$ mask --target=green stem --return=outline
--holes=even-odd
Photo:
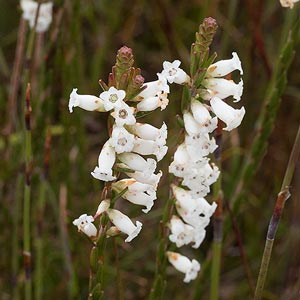
[[[30,204],[31,196],[31,165],[32,161],[31,138],[30,115],[31,114],[30,97],[30,84],[27,84],[26,95],[26,100],[25,123],[25,164],[26,168],[25,175],[24,202],[23,215],[23,252],[24,263],[25,277],[25,299],[30,300],[32,297],[31,266],[31,245],[30,241],[31,237],[30,220],[30,210],[31,202]]]
[[[222,244],[222,240],[218,241],[214,240],[213,245],[213,249],[212,256],[213,256],[212,260],[211,279],[210,300],[215,300],[219,299],[219,286],[220,270],[221,256]]]
[[[44,179],[41,183],[38,200],[38,205],[37,228],[37,237],[35,242],[36,254],[36,260],[35,265],[36,263],[35,272],[35,298],[36,300],[40,300],[42,299],[43,291],[43,276],[44,278],[43,269],[43,259],[44,255],[43,248],[43,220],[44,208],[46,192],[46,185],[44,181]]]
[[[163,217],[160,223],[159,238],[159,244],[157,249],[156,264],[156,268],[154,280],[149,299],[154,300],[160,300],[164,299],[164,293],[166,286],[165,275],[167,259],[166,256],[166,251],[168,244],[168,236],[167,223],[169,220],[172,213],[173,208],[174,204],[174,200],[170,190],[170,196],[164,209]]]
[[[20,298],[19,295],[19,283],[18,279],[19,267],[19,226],[21,206],[23,186],[24,185],[23,181],[23,177],[19,175],[17,179],[16,188],[16,193],[13,210],[14,212],[13,222],[12,245],[12,299],[17,300]]]
[[[213,227],[214,225],[213,234],[213,245],[212,260],[211,277],[210,296],[210,300],[217,300],[219,296],[220,269],[222,248],[223,230],[223,203],[222,180],[221,173],[218,179],[213,188],[213,197],[217,204],[217,208],[214,214],[213,221]],[[221,162],[222,140],[222,128],[219,123],[216,133],[216,140],[218,147],[215,153],[215,158],[216,164],[221,172]]]
[[[281,217],[286,200],[290,197],[289,187],[293,176],[296,164],[297,164],[300,152],[300,125],[298,131],[289,160],[285,175],[283,181],[281,191],[278,195],[275,207],[273,213],[272,217],[269,224],[266,241],[260,269],[255,292],[254,300],[260,300],[262,297],[265,282],[268,270],[269,264],[270,259],[272,254],[272,249],[275,237]]]
[[[107,215],[103,214],[100,219],[100,224],[99,237],[91,251],[90,256],[90,268],[89,289],[88,300],[97,300],[103,299],[104,293],[104,263],[105,251],[107,243],[106,233],[107,231],[107,226],[109,219]],[[111,198],[111,206],[112,208],[116,199],[113,196],[111,192],[111,182],[106,182],[102,194],[101,199]]]
[[[44,209],[45,205],[47,184],[49,169],[50,152],[51,138],[51,134],[50,129],[48,129],[45,141],[44,169],[43,176],[42,175],[38,200],[37,221],[37,227],[36,250],[36,257],[35,280],[35,300],[41,300],[43,296],[43,286],[44,282],[43,263],[44,256],[43,245],[43,229]]]

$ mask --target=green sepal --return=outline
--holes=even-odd
[[[181,104],[181,110],[182,112],[188,108],[190,101],[191,97],[191,93],[189,88],[186,86],[184,86],[183,89]]]

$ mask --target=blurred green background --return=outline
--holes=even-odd
[[[53,21],[49,30],[43,35],[36,35],[31,71],[28,75],[24,56],[20,65],[20,77],[12,84],[16,58],[17,41],[23,37],[25,50],[28,46],[29,28],[19,34],[21,11],[18,1],[0,1],[0,112],[1,116],[0,163],[0,299],[14,299],[17,289],[22,294],[24,275],[22,269],[22,205],[24,178],[24,149],[23,128],[24,87],[28,77],[32,87],[32,145],[33,155],[32,188],[32,212],[33,276],[36,262],[35,249],[36,238],[42,232],[44,255],[43,259],[44,299],[87,299],[90,243],[78,233],[71,221],[82,213],[93,214],[98,206],[102,185],[89,174],[96,164],[101,147],[107,139],[106,114],[76,109],[71,115],[68,110],[69,93],[76,87],[81,94],[99,95],[101,89],[97,81],[101,78],[106,82],[118,49],[124,45],[132,48],[135,56],[135,65],[141,68],[146,81],[155,80],[164,60],[180,59],[184,70],[188,71],[190,46],[203,18],[210,16],[217,20],[219,28],[212,47],[220,59],[231,58],[231,52],[236,51],[240,57],[244,68],[244,95],[237,107],[246,106],[246,116],[238,131],[224,134],[223,161],[223,186],[226,202],[230,203],[228,196],[236,183],[242,161],[249,149],[256,133],[254,124],[263,108],[267,89],[279,55],[280,46],[287,37],[291,21],[299,11],[299,4],[293,10],[281,8],[279,1],[269,0],[186,1],[156,0],[151,1],[83,0],[54,1]],[[243,191],[243,198],[235,217],[254,282],[257,277],[268,224],[283,177],[300,119],[300,77],[299,30],[293,46],[296,52],[288,72],[288,83],[283,95],[266,152],[251,182]],[[120,265],[124,299],[146,299],[153,281],[159,222],[168,194],[169,179],[166,170],[176,143],[176,137],[180,129],[175,117],[180,111],[181,87],[172,85],[170,103],[165,112],[156,112],[145,119],[158,126],[165,120],[169,129],[169,154],[165,161],[160,163],[160,168],[165,170],[154,209],[147,215],[140,216],[140,208],[126,204],[121,208],[143,221],[143,231],[131,244],[125,244],[122,238],[109,240],[105,267],[106,281],[105,299],[119,299],[115,266]],[[264,299],[298,299],[300,290],[300,174],[298,165],[291,189],[292,196],[286,206],[279,229],[268,276]],[[252,294],[245,272],[235,232],[229,222],[225,222],[222,254],[221,287],[220,299],[250,299]],[[186,253],[199,259],[203,266],[201,276],[189,285],[182,282],[182,275],[171,267],[167,268],[167,287],[165,299],[208,299],[212,234],[210,225],[204,244],[197,251],[186,249]],[[47,130],[51,132],[49,175],[44,179],[45,142]],[[46,195],[44,214],[39,214],[39,198],[43,187]],[[16,88],[16,102],[11,102],[11,86]],[[231,219],[225,207],[225,219]]]

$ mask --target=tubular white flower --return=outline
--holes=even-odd
[[[156,200],[156,193],[150,195],[146,193],[142,192],[133,192],[129,190],[122,196],[122,197],[130,202],[134,204],[146,206],[144,207],[147,207],[141,210],[145,213],[147,213],[150,211],[154,204],[154,200]]]
[[[131,170],[135,171],[144,172],[146,176],[150,176],[155,171],[157,164],[155,160],[151,158],[149,158],[146,160],[141,156],[139,154],[133,153],[122,153],[118,155],[118,159],[123,163],[127,165]]]
[[[186,111],[182,113],[184,114],[183,115],[184,125],[186,132],[190,135],[196,134],[200,133],[201,129],[200,125],[198,124],[192,115],[192,114]]]
[[[141,211],[145,212],[143,213],[148,213],[151,209],[154,203],[154,201],[157,197],[156,196],[156,189],[152,185],[139,182],[138,182],[134,179],[130,178],[132,179],[123,179],[119,181],[112,184],[112,189],[117,192],[119,193],[126,188],[128,188],[128,189],[122,196],[122,197],[130,202],[139,205],[143,205],[147,207]]]
[[[164,145],[161,145],[157,144],[157,142],[151,140],[147,140],[139,138],[136,138],[134,147],[133,147],[132,151],[138,153],[142,155],[150,155],[154,154],[156,157],[159,162],[165,155],[166,155],[168,147]]]
[[[106,200],[102,200],[99,205],[95,215],[94,218],[95,219],[104,212],[110,207],[110,199],[104,199]]]
[[[179,177],[183,177],[187,169],[190,158],[186,148],[186,145],[187,144],[183,143],[179,145],[174,154],[174,159],[170,165],[169,168],[169,172],[174,174],[175,176]]]
[[[141,100],[157,96],[159,94],[163,93],[167,93],[167,95],[170,91],[170,89],[167,83],[167,79],[159,73],[157,73],[158,79],[159,80],[144,83],[143,87],[146,86],[146,88],[137,96],[138,100]]]
[[[241,96],[243,92],[243,82],[242,78],[238,84],[231,80],[227,80],[223,78],[208,78],[203,81],[204,86],[208,89],[209,94],[210,93],[211,97],[215,96],[221,98],[219,99],[224,99],[232,95],[234,99],[236,99],[237,100],[233,102],[238,102],[241,98]]]
[[[161,74],[164,76],[165,76],[169,83],[185,84],[190,82],[190,78],[186,73],[185,71],[184,71],[180,68],[179,67],[181,63],[179,60],[174,60],[172,63],[167,61],[164,61],[163,64],[163,68],[164,68]]]
[[[193,99],[191,102],[191,109],[194,119],[200,126],[201,130],[200,132],[209,133],[213,132],[217,127],[217,119],[216,117],[212,117],[209,112],[205,105],[204,105],[198,101]]]
[[[152,111],[160,107],[161,109],[161,111],[165,109],[169,102],[167,93],[158,93],[157,95],[152,97],[146,98],[141,101],[137,104],[137,110],[140,111]]]
[[[202,184],[197,184],[199,185],[195,188],[191,188],[191,197],[195,199],[199,199],[197,198],[202,197],[208,196],[206,195],[210,193],[210,187],[204,183],[200,183]]]
[[[221,77],[226,75],[236,70],[239,70],[240,74],[243,75],[243,71],[242,69],[241,62],[236,52],[232,52],[232,58],[230,59],[225,60],[221,60],[209,66],[206,73],[206,77]]]
[[[128,236],[125,240],[125,242],[129,242],[133,239],[138,235],[142,228],[142,223],[138,221],[136,221],[136,225],[134,225],[130,218],[121,212],[115,209],[108,209],[106,212],[108,215],[111,222],[122,232],[128,235]]]
[[[293,8],[294,7],[294,3],[298,2],[300,0],[280,0],[280,2],[282,6],[282,7],[286,7]]]
[[[94,178],[104,181],[111,181],[116,179],[116,177],[112,175],[112,168],[115,162],[116,158],[116,153],[114,149],[110,144],[110,143],[109,139],[104,145],[99,155],[98,160],[98,165],[91,174]]]
[[[136,123],[136,118],[135,120],[134,113],[135,109],[132,107],[128,106],[125,102],[121,101],[119,107],[115,107],[115,111],[110,114],[115,118],[116,125],[119,127],[121,127],[125,125],[132,125]]]
[[[203,157],[208,155],[209,153],[213,153],[217,147],[218,147],[214,138],[210,139],[208,134],[204,134],[198,133],[199,134],[190,135],[186,135],[185,138],[186,147],[190,157],[193,162],[200,160],[203,160]]]
[[[191,246],[195,249],[199,248],[204,239],[206,235],[206,231],[205,229],[201,227],[198,227],[193,229],[193,239],[194,245]]]
[[[227,126],[222,129],[229,131],[239,126],[245,114],[245,110],[243,106],[241,109],[235,109],[217,97],[213,97],[210,102],[212,110],[220,120],[222,120]]]
[[[200,270],[200,265],[198,261],[194,259],[192,261],[190,260],[186,257],[178,253],[169,251],[167,253],[168,261],[179,271],[185,274],[185,277],[183,281],[186,283],[188,283],[196,278],[198,273]]]
[[[176,209],[178,213],[183,219],[187,223],[197,228],[201,227],[204,228],[209,224],[210,218],[214,212],[217,206],[215,202],[209,204],[203,197],[193,198],[192,191],[188,191],[184,189],[178,187],[172,184],[173,193],[176,200],[175,203]]]
[[[218,167],[213,163],[210,165],[211,164],[206,164],[203,169],[203,173],[204,172],[206,177],[206,181],[208,185],[211,185],[216,182],[220,174],[220,171]]]
[[[71,93],[70,95],[69,104],[69,110],[71,114],[73,111],[73,107],[79,107],[85,110],[90,111],[96,111],[103,112],[105,111],[104,107],[103,100],[95,96],[91,95],[81,95],[77,94],[77,88],[74,88]]]
[[[156,188],[149,184],[139,182],[133,178],[127,178],[123,179],[113,183],[112,185],[112,189],[118,193],[122,192],[124,189],[128,188],[128,191],[134,193],[146,192],[147,193],[150,195],[155,194],[156,192]]]
[[[92,216],[88,216],[87,214],[82,214],[79,218],[74,220],[73,223],[78,229],[78,231],[80,231],[84,233],[88,236],[90,237],[94,237],[97,236],[97,229],[93,223],[94,219]]]
[[[53,3],[51,2],[41,3],[39,10],[39,15],[37,19],[37,22],[35,30],[38,32],[43,32],[47,31],[52,21],[52,13]],[[25,20],[29,21],[30,28],[34,28],[36,15],[38,6],[38,3],[34,1],[28,0],[22,0],[20,4],[21,4],[21,8],[23,12],[22,16]]]
[[[119,90],[114,87],[110,87],[108,91],[105,91],[100,94],[100,98],[104,101],[104,107],[106,111],[110,111],[110,110],[121,106],[124,98],[125,98],[126,94],[124,90]]]
[[[109,139],[110,143],[114,148],[116,152],[116,153],[131,152],[133,149],[135,143],[135,139],[133,135],[128,132],[125,128],[115,126],[113,129],[111,138]]]
[[[194,229],[193,227],[184,223],[181,219],[174,215],[173,215],[170,221],[169,226],[171,233],[169,236],[170,241],[177,244],[176,245],[177,247],[181,247],[188,244],[192,242],[194,237],[193,238]]]
[[[160,129],[148,124],[137,123],[131,126],[127,126],[128,130],[132,133],[143,139],[148,140],[156,141],[158,144],[162,145],[166,144],[167,134],[167,127],[165,123],[164,122],[162,126]]]
[[[185,174],[184,175],[184,179],[182,183],[188,187],[192,190],[198,190],[198,192],[202,185],[203,186],[201,190],[204,192],[205,190],[208,194],[209,190],[209,189],[206,188],[208,187],[216,181],[220,173],[219,169],[218,168],[215,164],[210,165],[207,159],[206,164],[204,160],[201,162],[201,166],[197,168],[197,164],[191,164],[189,168],[191,170]],[[202,197],[206,195],[201,194],[199,197]]]
[[[173,184],[171,186],[176,202],[175,200],[176,207],[180,207],[185,213],[187,216],[187,214],[191,214],[195,212],[197,212],[198,207],[197,200],[192,198],[191,195],[190,191],[188,191]]]
[[[162,173],[160,170],[158,174],[152,174],[149,176],[145,176],[147,175],[143,172],[135,171],[137,172],[131,173],[127,173],[125,174],[133,178],[139,182],[152,185],[152,186],[156,189],[162,175]]]

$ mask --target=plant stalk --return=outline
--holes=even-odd
[[[213,193],[213,197],[217,204],[217,208],[214,214],[213,219],[213,243],[212,258],[211,277],[210,296],[210,300],[217,300],[219,296],[220,269],[222,248],[223,230],[223,201],[222,182],[222,178],[220,173],[218,180],[214,185]],[[216,131],[216,142],[218,146],[215,152],[215,162],[221,172],[221,163],[222,141],[222,129],[220,121],[218,127]]]
[[[288,164],[283,181],[280,193],[278,195],[272,217],[269,224],[265,246],[258,278],[254,298],[254,300],[260,300],[262,297],[265,282],[268,270],[270,258],[271,258],[273,245],[275,237],[279,224],[282,214],[286,200],[290,197],[289,187],[291,183],[295,168],[298,161],[299,156],[300,152],[300,125],[297,134],[291,154],[289,160]]]
[[[31,300],[32,296],[32,290],[31,269],[32,271],[31,262],[31,234],[30,219],[31,202],[30,204],[31,196],[31,183],[32,161],[31,136],[31,123],[30,125],[31,117],[30,90],[30,85],[28,82],[26,90],[26,98],[25,121],[25,181],[24,196],[23,219],[23,240],[23,259],[25,275],[25,294],[24,296],[25,300]]]

